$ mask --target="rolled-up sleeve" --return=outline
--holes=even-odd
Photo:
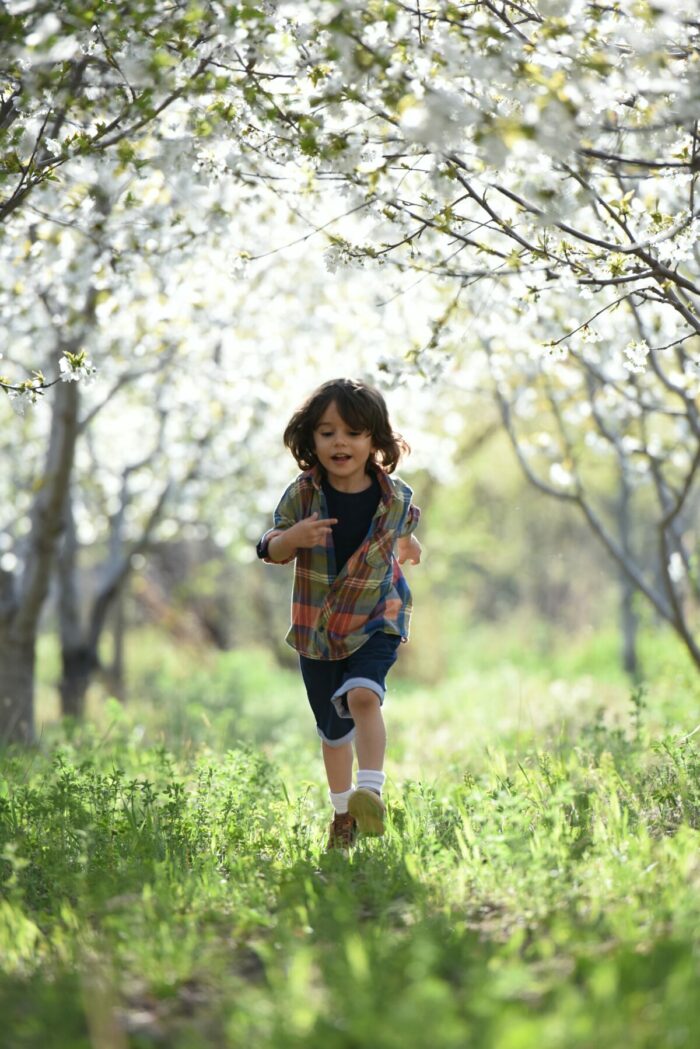
[[[398,538],[405,538],[412,534],[416,529],[419,523],[421,512],[418,506],[411,503],[408,508],[399,528],[398,533]]]

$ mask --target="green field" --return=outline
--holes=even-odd
[[[324,852],[328,807],[318,749],[296,673],[279,669],[264,650],[205,657],[145,637],[133,654],[133,698],[127,707],[93,695],[90,725],[61,727],[52,721],[54,652],[43,649],[39,711],[44,723],[39,749],[5,753],[0,794],[0,1046],[84,1049],[239,1047],[494,1049],[659,1049],[697,1046],[700,1027],[700,769],[697,678],[670,641],[649,636],[643,652],[650,682],[633,694],[614,667],[614,645],[602,635],[539,658],[517,632],[472,634],[442,680],[397,674],[385,712],[390,736],[387,791],[390,825],[385,839],[362,841],[349,858]]]

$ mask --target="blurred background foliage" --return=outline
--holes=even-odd
[[[487,416],[466,427],[451,470],[439,478],[425,468],[411,470],[410,456],[400,468],[422,510],[420,536],[425,549],[421,566],[404,568],[415,599],[410,643],[403,648],[394,675],[404,682],[434,688],[469,674],[497,677],[506,669],[538,675],[544,682],[579,677],[597,686],[616,684],[622,693],[633,685],[623,668],[621,618],[623,587],[618,568],[600,547],[580,515],[569,506],[545,497],[526,482],[502,431],[489,424]],[[207,537],[154,541],[145,555],[136,555],[134,569],[112,611],[100,650],[101,672],[91,681],[87,705],[94,715],[111,694],[128,700],[146,696],[175,719],[179,704],[192,702],[221,714],[231,706],[228,740],[234,742],[240,723],[235,707],[236,679],[248,661],[269,668],[263,691],[272,723],[280,701],[274,672],[297,670],[297,654],[286,645],[293,566],[265,566],[254,557],[253,541],[220,546]],[[692,679],[696,671],[678,641],[639,597],[636,601],[638,680],[654,680],[671,666]],[[57,607],[50,603],[44,617],[39,662],[38,723],[59,718],[60,659],[55,639]],[[81,582],[85,606],[95,579],[89,561],[100,562],[100,548],[85,549]],[[294,695],[300,721],[305,715],[303,694],[292,676],[281,692]],[[494,700],[504,707],[514,700],[506,673]],[[262,741],[270,724],[258,711],[254,736]],[[257,692],[245,679],[241,689],[247,696]],[[266,517],[258,514],[260,531],[269,526]]]

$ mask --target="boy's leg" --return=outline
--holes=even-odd
[[[354,726],[341,718],[330,698],[341,682],[346,661],[332,661],[313,660],[300,656],[300,666],[310,705],[314,713],[318,733],[321,739],[323,759],[329,787],[329,794],[334,814],[328,830],[328,849],[350,849],[356,837],[356,821],[348,811],[348,804],[353,792],[352,778],[353,760],[352,738],[354,734]]]
[[[334,793],[340,793],[348,791],[352,784],[353,753],[352,746],[350,742],[337,746],[330,746],[322,740],[322,750],[329,788]]]
[[[382,771],[386,748],[386,731],[379,698],[376,692],[364,687],[351,688],[347,695],[348,708],[355,723],[356,730],[355,741],[359,769],[364,769]]]
[[[354,843],[356,836],[356,820],[348,811],[348,805],[353,793],[352,779],[353,751],[351,742],[332,747],[322,740],[322,751],[329,787],[329,796],[334,809],[334,817],[329,827],[327,849],[330,851],[340,849],[347,851]]]
[[[382,770],[386,745],[386,734],[379,697],[375,692],[363,687],[356,687],[347,692],[347,703],[356,727],[355,741],[358,758],[357,788],[348,803],[348,810],[355,819],[361,833],[373,835],[382,835],[384,831],[385,806],[380,796],[385,777]]]
[[[385,692],[385,680],[387,672],[396,660],[400,637],[378,632],[369,637],[361,647],[342,661],[342,675],[331,696],[331,704],[341,719],[352,719],[358,760],[357,788],[347,800],[348,812],[356,821],[360,832],[372,834],[383,834],[385,807],[381,799],[381,792],[385,778],[383,768],[386,745],[386,733],[381,707]]]
[[[342,679],[345,661],[335,661],[313,660],[301,655],[300,666],[309,702],[315,717],[318,734],[321,738],[323,758],[329,786],[332,793],[343,793],[350,789],[352,782],[353,753],[351,740],[354,733],[352,723],[341,719],[330,698]]]
[[[396,660],[401,638],[397,635],[380,632],[373,633],[362,646],[348,657],[341,682],[332,696],[332,702],[341,717],[351,717],[355,726],[355,743],[360,771],[373,770],[379,775],[383,767],[386,745],[386,732],[382,711],[386,675]]]

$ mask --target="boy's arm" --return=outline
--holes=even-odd
[[[285,534],[289,529],[272,528],[265,533],[256,546],[257,555],[266,564],[286,564],[295,558],[298,549],[290,541],[290,537]]]
[[[287,563],[295,558],[297,553],[297,547],[294,541],[294,535],[290,535],[291,529],[287,530],[273,530],[267,541],[267,562],[280,564]]]
[[[273,527],[266,531],[256,545],[257,556],[267,564],[284,564],[293,560],[296,555],[296,544],[290,542],[288,537],[281,539],[294,525],[301,515],[301,503],[298,482],[293,482],[283,493],[275,509],[273,516]]]
[[[323,545],[333,525],[337,525],[338,521],[336,517],[319,518],[317,510],[309,517],[305,517],[284,529],[272,529],[261,537],[257,547],[258,557],[270,564],[286,564],[295,558],[300,548],[307,549]]]

